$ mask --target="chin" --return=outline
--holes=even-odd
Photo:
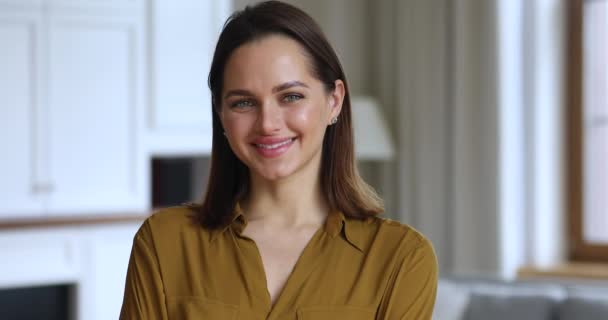
[[[262,170],[258,171],[258,175],[262,178],[269,181],[278,181],[288,177],[292,175],[294,171],[294,170],[289,169],[289,170],[282,169],[284,170]]]
[[[275,173],[267,173],[269,174],[264,174],[260,175],[262,178],[268,181],[279,181],[290,176],[289,174]]]

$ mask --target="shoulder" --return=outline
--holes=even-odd
[[[179,228],[190,227],[194,224],[196,224],[195,216],[195,212],[189,208],[185,206],[176,206],[172,207],[169,207],[157,210],[145,221],[153,227],[174,228]]]
[[[428,281],[435,282],[438,276],[438,261],[431,241],[419,231],[410,225],[389,219],[383,218],[376,218],[376,222],[379,226],[378,230],[377,237],[382,240],[382,244],[390,249],[395,259],[394,270],[398,270],[402,272],[406,272],[424,282]]]
[[[135,236],[136,240],[144,241],[147,245],[152,245],[156,247],[163,244],[171,244],[179,238],[191,238],[205,234],[208,232],[197,222],[194,211],[185,206],[176,206],[157,210],[149,217],[145,220]]]
[[[365,236],[371,245],[375,244],[394,254],[403,257],[415,254],[423,254],[429,256],[429,258],[435,259],[435,253],[431,241],[419,231],[413,227],[407,224],[387,218],[378,216],[371,217],[359,222],[362,226]]]

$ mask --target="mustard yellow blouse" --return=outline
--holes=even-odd
[[[193,221],[193,213],[187,207],[174,207],[157,212],[147,219],[135,236],[127,275],[123,306],[120,319],[180,319],[295,319],[334,320],[343,319],[358,320],[381,319],[431,319],[435,299],[437,282],[437,262],[431,243],[413,228],[387,219],[375,217],[364,220],[350,219],[338,211],[329,215],[324,226],[315,233],[301,255],[275,304],[271,305],[261,258],[253,240],[241,234],[247,223],[244,216],[237,210],[232,224],[224,230],[208,231]]]

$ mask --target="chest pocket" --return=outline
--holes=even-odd
[[[200,319],[223,319],[232,320],[237,319],[239,308],[235,305],[226,304],[221,302],[200,297],[172,297],[167,299],[167,309],[169,315],[169,319],[189,320]]]
[[[361,320],[371,320],[375,319],[375,310],[368,308],[349,306],[317,306],[313,307],[306,307],[297,311],[297,320],[334,320],[338,319]]]

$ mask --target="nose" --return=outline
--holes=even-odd
[[[281,111],[279,107],[275,104],[271,102],[268,102],[263,104],[259,110],[259,113],[257,121],[257,126],[261,134],[271,134],[280,131],[283,121]]]

